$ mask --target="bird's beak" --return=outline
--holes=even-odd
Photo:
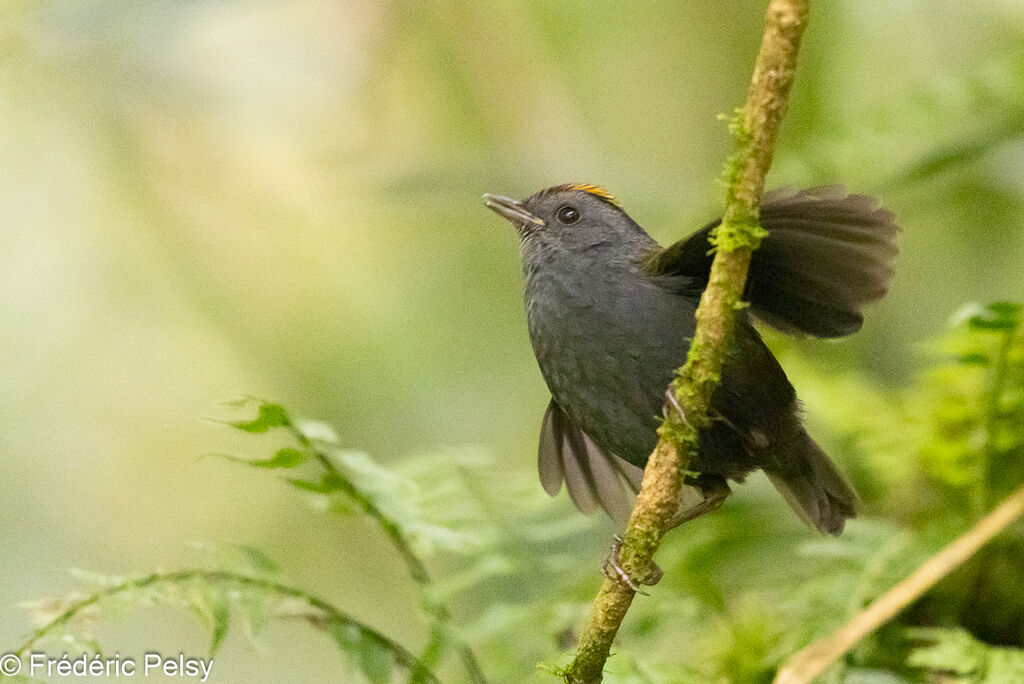
[[[510,198],[487,193],[483,195],[485,205],[517,226],[527,227],[531,224],[538,227],[546,225],[544,221],[524,208],[521,202]]]

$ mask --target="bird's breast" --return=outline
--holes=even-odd
[[[555,400],[576,424],[586,431],[599,445],[633,462],[645,459],[655,438],[654,427],[664,391],[676,367],[684,361],[693,326],[694,303],[657,285],[636,268],[591,270],[580,268],[562,268],[527,272],[525,300],[530,337],[541,371]]]

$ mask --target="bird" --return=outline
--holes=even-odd
[[[675,370],[684,364],[696,327],[695,312],[708,280],[713,254],[711,235],[719,219],[665,249],[626,213],[618,199],[599,185],[572,183],[549,187],[521,200],[485,193],[484,204],[512,224],[519,239],[528,335],[551,398],[542,421],[537,464],[542,486],[553,497],[564,483],[574,506],[587,515],[600,507],[616,521],[627,518],[648,458],[658,440],[656,432]],[[823,186],[803,190],[781,189],[764,194],[759,211],[760,225],[768,232],[751,258],[743,299],[718,384],[712,395],[709,425],[700,431],[686,482],[701,492],[701,501],[677,513],[676,524],[718,508],[730,493],[728,481],[741,482],[752,472],[761,469],[800,518],[822,534],[841,535],[847,519],[854,517],[859,497],[847,479],[806,431],[795,390],[755,326],[756,321],[792,335],[834,339],[856,333],[863,324],[863,307],[886,295],[893,274],[899,228],[894,214],[873,197],[849,193],[841,186]]]

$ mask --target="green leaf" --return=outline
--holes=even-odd
[[[985,682],[992,684],[999,682],[1024,682],[1024,649],[994,648],[989,650],[989,662]]]
[[[275,574],[280,572],[280,566],[264,552],[257,548],[243,544],[239,544],[235,546],[241,554],[248,565],[255,571],[262,574]]]
[[[910,684],[910,680],[906,679],[888,671],[864,668],[848,668],[843,674],[843,684]]]
[[[359,627],[358,625],[337,623],[330,627],[329,633],[341,651],[347,656],[357,661],[362,672],[372,684],[385,684],[390,681],[393,662],[391,650],[388,644],[372,633]]]
[[[268,623],[271,601],[266,594],[249,591],[245,591],[237,593],[233,598],[239,620],[241,630],[251,644],[255,644],[258,636],[265,628]]]
[[[910,640],[930,642],[925,646],[913,648],[907,660],[909,666],[932,671],[959,675],[963,681],[981,684],[992,684],[1024,681],[1024,649],[996,647],[980,642],[963,629],[916,628],[905,630]]]
[[[286,411],[281,405],[263,402],[259,407],[257,417],[248,421],[232,421],[227,424],[240,430],[250,433],[263,433],[272,428],[290,426],[290,420]]]
[[[988,309],[996,313],[997,315],[1015,319],[1019,322],[1022,312],[1022,305],[1020,302],[1000,301],[989,304]]]
[[[359,508],[351,497],[356,494],[354,486],[339,474],[332,471],[327,471],[316,481],[297,478],[287,478],[288,483],[301,491],[320,496],[314,499],[314,505],[317,510],[328,511],[340,516],[349,516]]]
[[[249,461],[249,465],[256,467],[273,469],[274,468],[293,468],[304,463],[307,457],[305,453],[297,449],[286,447],[279,449],[272,458],[264,460]]]
[[[352,486],[334,472],[328,472],[323,474],[318,481],[311,481],[298,478],[288,478],[289,484],[303,491],[321,494],[329,494],[342,491],[349,491]]]
[[[184,605],[190,610],[209,628],[211,636],[211,654],[216,652],[228,632],[230,621],[230,601],[223,586],[205,581],[193,580],[184,590]],[[155,597],[155,593],[149,595],[150,600]],[[167,605],[167,601],[159,601]]]
[[[950,316],[948,322],[948,328],[953,329],[961,327],[968,321],[973,318],[984,314],[986,308],[977,302],[968,302],[963,305]]]
[[[215,454],[218,456],[234,462],[241,463],[252,467],[264,469],[289,469],[299,466],[307,460],[307,455],[300,450],[288,447],[285,447],[278,450],[273,457],[266,459],[248,459],[226,454]]]
[[[359,645],[359,662],[362,672],[372,684],[386,684],[390,681],[393,663],[391,649],[375,635],[362,630]]]
[[[217,592],[217,599],[213,602],[212,609],[212,621],[210,655],[215,655],[228,632],[230,624],[230,608],[226,598],[219,592]]]
[[[1021,304],[1009,302],[997,302],[986,306],[984,310],[968,318],[968,325],[971,330],[1013,331],[1021,325]]]
[[[357,626],[349,623],[334,622],[329,626],[328,633],[339,648],[345,655],[349,655],[353,653],[358,642],[360,629]]]
[[[323,493],[320,482],[306,480],[299,478],[288,478],[287,482],[294,487],[303,491],[315,493]]]
[[[955,629],[917,628],[905,631],[911,640],[930,642],[930,645],[917,647],[912,650],[907,659],[907,664],[912,667],[953,673],[959,675],[967,675],[982,671],[985,659],[984,654],[973,639],[966,631]]]
[[[1019,139],[1020,135],[1019,116],[1015,113],[986,130],[975,132],[973,136],[961,138],[958,142],[942,146],[924,155],[891,182],[895,185],[911,184],[926,180],[943,172],[977,163],[987,155]]]

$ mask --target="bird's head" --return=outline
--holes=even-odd
[[[600,186],[585,184],[564,184],[542,190],[521,201],[497,195],[485,194],[484,199],[487,206],[513,224],[527,249],[541,245],[573,252],[580,252],[601,246],[624,247],[641,239],[649,240],[644,232],[624,211],[614,196]]]

